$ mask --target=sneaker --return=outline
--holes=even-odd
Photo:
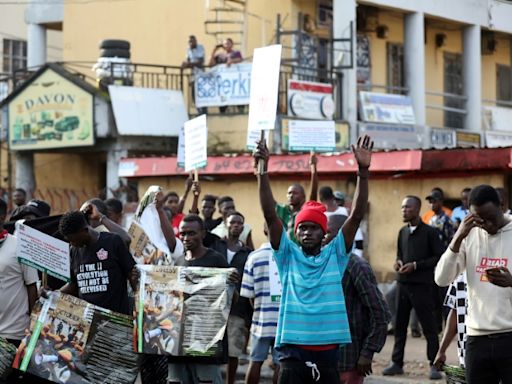
[[[432,380],[438,380],[442,379],[442,375],[441,374],[435,366],[431,366],[430,369],[430,374],[429,378]]]
[[[382,371],[382,374],[386,376],[403,375],[404,373],[403,368],[397,364],[393,362],[389,365],[389,366]]]
[[[411,334],[413,338],[420,338],[421,336],[421,332],[419,330],[415,329],[413,329],[412,331],[411,329]]]

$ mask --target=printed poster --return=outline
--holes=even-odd
[[[16,224],[17,248],[17,255],[19,262],[28,265],[59,279],[66,281],[70,281],[70,267],[69,244],[23,224]]]
[[[333,121],[325,121],[293,120],[289,120],[288,124],[289,144],[288,151],[304,151],[327,152],[331,152],[336,149],[335,122]]]
[[[180,356],[215,357],[223,354],[222,344],[232,301],[233,289],[226,281],[233,269],[225,268],[177,267],[144,265],[138,265],[140,273],[140,288],[136,298],[136,332],[137,336],[136,351],[140,353],[161,355]]]
[[[48,299],[40,299],[33,310],[31,316],[30,328],[21,342],[14,360],[13,367],[55,383],[79,384],[94,383],[110,383],[114,384],[133,383],[137,376],[140,357],[133,352],[132,317],[113,312],[93,305],[75,297],[57,292],[51,292]]]
[[[269,281],[271,300],[274,302],[279,302],[282,295],[282,287],[279,276],[277,265],[272,254],[269,257]]]
[[[189,172],[195,169],[201,168],[207,166],[207,141],[208,135],[206,119],[206,115],[201,115],[184,123],[184,135],[185,151],[184,155],[185,171]]]

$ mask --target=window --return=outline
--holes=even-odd
[[[497,94],[497,104],[502,106],[507,105],[499,102],[501,101],[508,102],[512,102],[512,67],[504,65],[499,65],[498,63],[497,68],[496,86]]]
[[[387,77],[388,93],[406,94],[405,90],[400,88],[405,88],[404,69],[404,65],[403,44],[399,43],[387,43]]]
[[[455,53],[444,52],[444,106],[446,107],[444,115],[444,123],[445,127],[454,128],[464,128],[464,114],[462,112],[465,107],[465,101],[463,101],[463,62],[461,54]]]
[[[3,39],[3,61],[2,72],[7,73],[11,73],[18,69],[26,68],[27,64],[27,45],[26,41],[18,40]]]

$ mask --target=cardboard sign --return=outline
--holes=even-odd
[[[70,281],[70,265],[69,244],[23,224],[17,225],[17,255],[19,262],[30,266],[64,281]]]
[[[289,151],[305,151],[326,152],[330,152],[334,151],[336,147],[335,128],[335,121],[316,121],[290,120],[288,124],[289,134]]]
[[[254,50],[251,80],[250,103],[248,121],[248,139],[247,143],[249,147],[254,145],[254,132],[250,131],[257,131],[258,140],[260,130],[272,130],[275,126],[278,97],[279,83],[279,77],[282,45],[273,45],[267,47],[257,48]]]
[[[185,156],[185,170],[186,172],[206,166],[207,162],[207,132],[206,115],[202,115],[186,122],[185,121],[184,128]]]

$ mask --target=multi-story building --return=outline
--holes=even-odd
[[[309,80],[331,84],[339,152],[345,152],[360,133],[370,133],[381,151],[375,155],[366,233],[366,255],[384,280],[395,258],[396,234],[401,224],[399,209],[402,197],[408,193],[425,197],[433,186],[442,186],[453,205],[463,187],[484,183],[508,187],[512,134],[508,124],[512,111],[512,25],[512,2],[497,0],[421,0],[415,1],[393,0],[358,1],[354,0],[191,0],[187,2],[160,0],[127,2],[63,2],[63,68],[71,73],[81,73],[80,87],[97,86],[95,73],[90,69],[101,53],[97,43],[105,39],[122,39],[130,42],[130,66],[126,74],[117,77],[118,82],[135,88],[164,89],[183,92],[189,117],[197,113],[191,90],[194,78],[191,71],[179,68],[185,57],[189,35],[194,35],[205,48],[208,63],[215,46],[225,38],[231,37],[246,62],[250,64],[253,48],[275,43],[283,44],[278,118],[271,142],[275,156],[271,171],[275,196],[281,202],[291,179],[308,179],[307,156],[287,152],[285,133],[288,119],[294,118],[287,96],[287,79]],[[162,132],[158,118],[138,125],[128,135],[117,115],[115,120],[104,133],[96,131],[96,144],[80,149],[49,149],[35,152],[35,176],[38,189],[83,188],[91,190],[103,187],[118,188],[118,175],[126,178],[142,192],[150,185],[158,184],[167,189],[181,190],[184,176],[176,166],[177,131]],[[254,178],[246,147],[247,109],[231,107],[222,115],[215,106],[208,109],[209,163],[204,172],[203,190],[216,194],[233,194],[254,229],[261,228],[263,219],[255,200]],[[344,153],[321,157],[318,164],[322,183],[351,194],[355,185],[349,155]],[[49,170],[41,164],[57,157],[61,160]],[[95,97],[108,103],[103,93],[98,91]],[[256,243],[263,238],[261,231],[255,231]]]

